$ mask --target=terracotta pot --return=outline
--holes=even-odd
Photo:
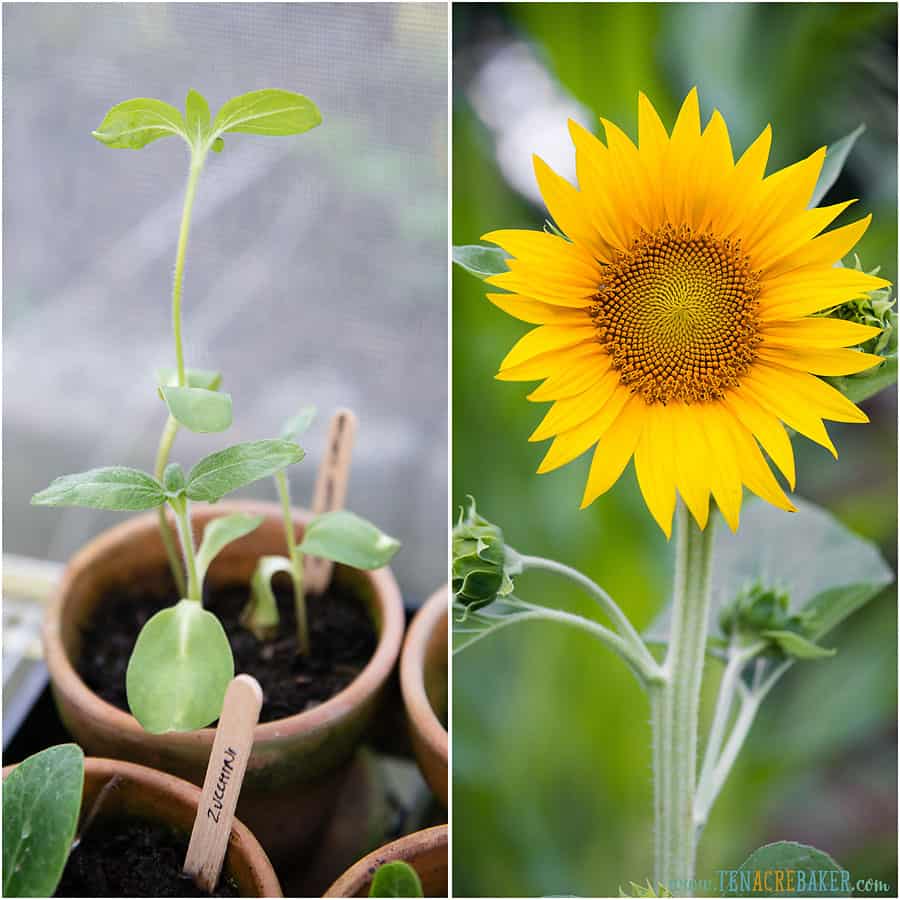
[[[295,863],[330,817],[354,753],[377,706],[383,686],[397,660],[404,629],[403,601],[390,569],[365,572],[336,565],[334,578],[352,587],[370,612],[378,634],[377,651],[354,681],[328,701],[308,711],[259,726],[236,814],[250,827],[276,865]],[[154,512],[132,518],[95,538],[69,562],[58,592],[48,610],[43,631],[44,649],[55,699],[64,725],[88,754],[137,762],[201,785],[215,734],[211,727],[186,733],[148,734],[131,715],[100,699],[84,684],[73,664],[80,652],[82,628],[106,590],[117,584],[150,576],[167,566]],[[248,583],[259,556],[286,552],[280,508],[275,503],[225,502],[211,506],[196,504],[192,518],[197,539],[210,519],[235,512],[264,515],[264,521],[255,531],[227,546],[214,561],[206,578],[211,584]],[[310,514],[297,510],[294,517],[297,541]]]
[[[109,818],[137,819],[168,825],[187,835],[191,833],[201,792],[199,788],[179,778],[145,767],[116,760],[88,757],[85,761],[85,772],[82,815],[90,809],[104,787],[113,779],[117,779],[115,787],[107,792],[97,813],[97,822]],[[236,882],[243,897],[283,897],[279,881],[263,848],[245,825],[234,819],[223,868]],[[4,780],[15,767],[8,766],[3,769]]]
[[[445,586],[434,593],[416,614],[409,628],[402,651],[400,667],[400,680],[410,733],[416,757],[430,787],[446,807],[448,792],[448,733],[438,716],[448,717],[448,590]]]
[[[448,825],[440,825],[404,836],[370,853],[347,870],[325,893],[324,897],[367,897],[375,870],[384,863],[399,860],[407,862],[416,870],[422,882],[424,897],[448,897]]]

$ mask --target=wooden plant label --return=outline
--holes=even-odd
[[[232,680],[227,689],[185,861],[184,872],[192,877],[198,887],[208,893],[213,891],[218,881],[231,832],[234,814],[253,743],[254,730],[258,721],[263,699],[263,694],[259,683],[250,675],[240,674]]]
[[[355,438],[357,419],[353,412],[348,409],[339,409],[331,420],[326,448],[317,476],[312,509],[315,515],[343,508],[346,496],[353,446]],[[305,561],[304,578],[307,591],[313,594],[321,593],[327,588],[332,573],[333,561],[308,556]]]

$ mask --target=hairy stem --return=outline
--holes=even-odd
[[[676,565],[669,650],[664,664],[665,684],[653,690],[652,710],[656,827],[655,879],[675,895],[690,894],[689,882],[694,876],[696,833],[694,822],[694,802],[697,777],[697,757],[700,693],[705,655],[710,599],[710,575],[714,528],[712,519],[705,530],[700,530],[684,506],[680,505],[677,514]]]
[[[276,473],[275,478],[281,503],[286,540],[288,547],[294,591],[297,628],[297,639],[298,655],[309,655],[309,637],[304,588],[303,554],[297,549],[291,505],[289,486],[286,473],[282,470]]]
[[[579,586],[595,599],[614,624],[624,640],[637,656],[641,658],[646,668],[651,671],[657,668],[657,664],[631,622],[611,596],[598,584],[577,570],[556,561],[540,557],[522,555],[521,560],[524,569],[541,569],[552,572],[568,579]]]
[[[180,597],[184,597],[186,592],[186,585],[182,561],[178,553],[176,536],[167,519],[165,506],[161,506],[158,510],[158,519],[160,532],[172,574]],[[171,450],[178,428],[177,421],[169,415],[161,437],[157,452],[154,471],[157,480],[162,481],[164,471],[168,463]]]

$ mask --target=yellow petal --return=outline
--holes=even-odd
[[[483,240],[499,245],[515,258],[508,263],[511,272],[526,268],[539,270],[540,278],[552,282],[560,282],[595,290],[601,271],[599,265],[585,249],[558,236],[544,232],[513,229],[491,231],[481,236]]]
[[[755,366],[753,370],[742,377],[741,392],[783,421],[787,425],[827,449],[837,458],[837,451],[828,435],[820,416],[815,415],[810,409],[806,400],[793,386],[792,379],[780,378],[767,377],[763,366]]]
[[[561,230],[572,240],[588,249],[595,257],[608,261],[612,256],[612,248],[604,241],[592,223],[585,199],[574,186],[558,175],[541,159],[536,154],[533,158],[535,175],[540,190],[551,216]]]
[[[751,256],[753,269],[769,271],[780,261],[807,247],[810,241],[851,205],[857,201],[851,200],[842,203],[806,210],[765,234],[754,244],[746,244],[743,249]]]
[[[599,353],[605,353],[597,342],[586,342],[577,345],[543,353],[525,362],[499,372],[493,377],[501,381],[533,381],[543,379],[563,369],[577,360],[590,356],[595,356]]]
[[[806,246],[799,249],[772,267],[771,274],[775,275],[784,273],[807,266],[814,265],[832,266],[847,255],[858,242],[866,231],[872,219],[871,213],[860,220],[832,230],[811,240]]]
[[[596,341],[596,331],[592,325],[582,327],[547,325],[543,325],[530,331],[517,341],[499,366],[501,371],[515,366],[541,354],[588,341]]]
[[[883,357],[850,349],[822,349],[805,351],[795,349],[787,350],[776,348],[768,348],[764,346],[757,350],[758,357],[763,361],[822,376],[841,376],[855,374],[871,368],[883,362]]]
[[[793,390],[817,416],[833,421],[856,423],[865,423],[869,421],[868,416],[839,391],[813,375],[802,372],[790,370],[776,365],[757,363],[754,367],[755,376],[770,379],[770,384],[789,383]]]
[[[651,102],[643,92],[639,92],[638,103],[639,145],[640,153],[650,169],[655,164],[660,163],[669,141],[669,136],[656,111]]]
[[[619,373],[614,370],[608,370],[590,389],[576,395],[554,402],[548,413],[529,438],[531,442],[541,441],[577,426],[597,413],[608,401],[620,383]]]
[[[649,407],[645,415],[645,425],[634,452],[636,474],[639,486],[648,508],[668,539],[671,537],[672,523],[676,499],[674,466],[672,458],[673,440],[671,421],[664,406],[655,404]]]
[[[589,288],[582,284],[557,280],[556,282],[533,266],[522,265],[510,259],[510,271],[485,278],[486,283],[499,288],[553,305],[582,309],[588,305],[597,290],[596,284]]]
[[[732,435],[733,426],[722,407],[716,402],[699,405],[697,410],[702,413],[699,420],[709,447],[708,461],[710,486],[719,508],[732,531],[738,529],[742,496],[742,481],[737,459],[736,449]]]
[[[723,402],[741,423],[755,436],[785,477],[793,491],[796,484],[795,462],[790,439],[778,418],[741,389],[726,392]]]
[[[739,470],[743,481],[751,491],[778,508],[793,512],[796,508],[787,497],[766,463],[752,435],[741,424],[738,420],[732,417],[730,434],[737,450]]]
[[[686,505],[701,529],[705,529],[708,519],[710,490],[707,472],[707,447],[705,439],[699,427],[696,408],[682,403],[672,403],[667,406],[670,413],[673,435],[673,449],[677,488]]]
[[[847,347],[856,346],[867,341],[881,333],[881,329],[850,321],[824,317],[800,319],[794,322],[778,323],[766,323],[762,328],[763,346],[772,346],[802,349]]]
[[[763,280],[760,301],[759,318],[765,322],[795,319],[823,310],[829,309],[851,299],[862,296],[866,292],[888,286],[891,282],[848,268],[831,268],[811,267],[803,270],[797,270],[775,278]]]
[[[590,322],[588,308],[578,309],[543,303],[517,294],[503,294],[487,293],[487,299],[493,304],[517,319],[534,324],[574,325],[580,326]]]
[[[537,470],[538,474],[543,474],[554,470],[572,461],[600,440],[621,413],[624,406],[633,395],[628,389],[620,385],[599,412],[578,426],[557,435]]]
[[[570,362],[562,369],[549,377],[537,388],[526,398],[535,402],[557,401],[584,392],[594,386],[610,368],[612,360],[610,356],[597,344],[597,352]]]
[[[596,446],[581,505],[582,509],[588,506],[598,497],[607,491],[619,478],[632,455],[642,432],[648,407],[640,395],[632,394],[613,424]]]

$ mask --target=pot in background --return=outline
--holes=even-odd
[[[87,757],[85,761],[82,815],[93,806],[106,786],[115,780],[115,786],[105,794],[97,814],[97,822],[112,818],[135,819],[167,825],[188,836],[192,830],[201,794],[200,788],[181,779],[146,767],[111,759]],[[279,881],[265,852],[248,828],[235,818],[227,847],[223,871],[234,879],[243,897],[283,897]],[[3,768],[4,780],[15,766]]]
[[[425,897],[447,898],[448,894],[448,825],[439,825],[404,836],[372,852],[353,865],[329,888],[323,897],[367,897],[375,870],[384,863],[398,860],[406,862],[416,870],[421,880]]]
[[[431,789],[446,808],[448,799],[448,732],[441,720],[446,721],[448,714],[448,636],[449,592],[445,585],[433,594],[416,614],[409,628],[402,651],[400,667],[400,680],[409,729],[417,761]]]
[[[294,864],[328,822],[357,747],[377,707],[383,687],[396,662],[403,637],[404,615],[401,594],[389,569],[366,572],[335,565],[334,579],[350,584],[369,611],[378,635],[377,649],[361,673],[342,691],[314,709],[255,727],[254,744],[237,811],[276,864]],[[168,566],[155,512],[133,518],[99,535],[71,559],[45,619],[42,639],[54,697],[64,725],[88,755],[119,759],[159,769],[201,786],[216,732],[211,727],[184,733],[148,734],[132,715],[102,700],[83,682],[74,665],[81,648],[81,630],[104,593],[115,584],[151,576]],[[280,506],[270,503],[236,501],[194,506],[192,520],[197,540],[211,519],[236,512],[265,516],[260,527],[226,547],[213,562],[207,576],[209,584],[248,583],[259,556],[286,553]],[[308,512],[294,511],[295,539],[301,540]]]

